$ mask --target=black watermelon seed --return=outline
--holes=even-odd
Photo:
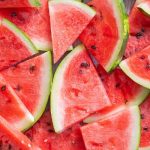
[[[143,33],[139,32],[137,34],[136,32],[136,37],[137,39],[141,38],[142,35],[143,37]]]
[[[94,45],[93,45],[90,47],[94,50],[96,50],[96,46]]]
[[[11,17],[16,17],[17,15],[17,13],[16,12],[12,12],[11,15]]]
[[[29,69],[30,73],[33,73],[35,71],[36,67],[35,65],[31,65]]]
[[[82,62],[80,66],[84,68],[87,68],[91,65],[85,61],[86,62]]]
[[[6,89],[6,85],[4,85],[1,87],[1,91],[5,91]]]
[[[148,131],[148,127],[144,127],[143,129],[144,131]]]
[[[116,83],[115,87],[118,88],[120,87],[120,83]]]
[[[141,32],[143,32],[144,34],[145,30],[144,27],[143,29],[142,27]]]

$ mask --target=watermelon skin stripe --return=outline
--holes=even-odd
[[[40,0],[28,0],[31,5],[32,6],[37,7],[41,6]]]
[[[18,28],[18,27],[8,20],[4,18],[0,20],[0,25],[2,25],[6,27],[7,28],[17,36],[25,45],[32,54],[34,54],[38,53],[38,51],[34,45],[29,38],[28,35]]]

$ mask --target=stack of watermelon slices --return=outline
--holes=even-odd
[[[11,149],[16,150],[86,150],[143,150],[150,149],[150,123],[149,114],[150,98],[149,94],[150,84],[149,70],[150,32],[150,0],[137,0],[129,16],[129,20],[122,0],[107,0],[103,1],[95,0],[91,0],[86,4],[76,0],[25,0],[21,1],[15,0],[4,0],[0,2],[0,149],[5,150]],[[77,45],[70,53],[68,50],[72,45]],[[50,95],[50,107],[46,105]],[[53,56],[49,50],[53,50]],[[54,75],[52,83],[52,73]]]

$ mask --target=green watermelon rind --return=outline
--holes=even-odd
[[[48,4],[57,4],[58,2],[58,4],[62,3],[75,6],[79,8],[85,12],[90,16],[94,17],[96,15],[96,11],[92,8],[85,4],[79,1],[75,0],[53,0],[48,2],[50,3]]]
[[[43,83],[39,86],[41,86],[41,92],[40,90],[41,95],[41,99],[39,100],[40,102],[38,105],[38,107],[35,112],[36,113],[33,113],[34,120],[35,121],[30,124],[28,124],[28,125],[24,131],[28,130],[28,129],[36,123],[42,115],[45,110],[46,107],[49,99],[51,89],[52,81],[52,59],[51,52],[49,51],[47,52],[46,52],[43,54],[44,66],[42,69],[43,69],[43,74],[41,83]]]
[[[38,51],[34,45],[31,41],[29,37],[27,36],[29,35],[25,35],[27,34],[20,29],[14,24],[8,20],[4,18],[0,20],[0,25],[3,25],[4,26],[9,30],[14,33],[15,36],[19,38],[22,42],[28,49],[32,54],[34,54],[38,53]]]
[[[150,89],[150,81],[142,78],[133,73],[131,69],[129,67],[125,59],[124,61],[122,61],[119,65],[120,67],[124,72],[128,77],[129,75],[129,79],[130,78],[137,83],[146,88]]]
[[[120,15],[119,17],[115,17],[121,19],[119,20],[119,24],[122,24],[122,30],[121,28],[119,32],[121,35],[121,39],[120,39],[118,44],[117,45],[113,54],[112,55],[112,56],[109,61],[105,67],[105,69],[108,73],[109,72],[115,68],[119,63],[120,62],[125,50],[127,41],[128,40],[129,30],[129,23],[127,14],[125,8],[124,4],[122,0],[114,0],[117,2],[112,2],[113,5],[112,6],[114,5],[114,10],[116,11],[116,15]]]
[[[51,97],[50,104],[52,120],[55,132],[58,133],[62,131],[63,129],[63,125],[62,125],[63,123],[62,122],[63,118],[60,118],[61,111],[60,108],[58,108],[58,104],[61,105],[60,107],[63,107],[63,103],[62,105],[60,101],[59,103],[59,96],[62,95],[58,93],[62,90],[59,89],[63,86],[63,76],[67,67],[68,67],[70,61],[84,49],[84,46],[82,45],[77,46],[71,53],[70,53],[65,57],[59,65],[54,75],[53,82],[51,90]]]
[[[32,5],[30,6],[37,7],[41,6],[41,4],[39,0],[29,0],[29,3]]]
[[[145,2],[142,3],[142,1],[138,6],[137,4],[137,8],[146,15],[149,16],[150,16],[150,7],[148,7],[145,3],[147,2],[143,3]]]

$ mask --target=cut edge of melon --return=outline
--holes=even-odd
[[[52,5],[56,4],[60,4],[63,3],[68,5],[72,5],[81,9],[89,15],[89,16],[94,17],[96,15],[96,11],[87,5],[79,1],[75,0],[51,0],[53,1],[49,1],[49,7],[52,3]]]
[[[11,93],[16,99],[16,101],[19,105],[21,109],[24,113],[25,115],[21,120],[17,121],[14,125],[19,131],[25,131],[27,129],[28,125],[30,125],[34,122],[34,118],[27,108],[26,107],[22,102],[20,98],[16,95],[15,91],[12,89],[10,85],[8,85],[9,90]]]
[[[30,6],[37,7],[41,6],[41,4],[40,0],[29,0],[29,3],[32,5]]]
[[[149,94],[150,93],[149,89],[142,87],[141,88],[139,92],[134,98],[129,100],[129,102],[127,102],[127,105],[132,105],[130,106],[135,105],[140,105],[146,98]]]
[[[59,115],[63,113],[60,109],[59,107],[58,109],[58,103],[59,105],[59,106],[63,107],[63,105],[60,100],[61,100],[59,91],[62,91],[60,90],[63,84],[63,74],[65,73],[65,69],[67,68],[69,63],[75,55],[79,55],[77,54],[81,52],[81,51],[85,49],[83,45],[80,45],[78,46],[69,54],[65,57],[59,65],[54,75],[53,82],[51,90],[51,99],[50,104],[52,120],[55,132],[58,133],[62,132],[64,130],[63,125],[63,120],[62,116],[64,115]]]
[[[1,23],[0,24],[4,26],[9,30],[15,34],[22,42],[28,49],[32,54],[34,54],[38,52],[36,48],[29,38],[27,34],[26,36],[26,33],[25,33],[14,24],[8,20],[4,18],[0,20]]]
[[[124,105],[120,106],[119,107],[115,109],[115,108],[111,111],[106,114],[102,115],[97,116],[99,115],[98,114],[94,114],[86,118],[83,122],[86,123],[90,123],[100,120],[104,119],[117,113],[120,112],[126,108],[126,106]]]
[[[131,129],[132,133],[132,135],[130,140],[131,144],[130,145],[129,150],[134,150],[136,146],[136,149],[140,148],[139,147],[140,142],[141,130],[140,132],[141,128],[141,119],[140,110],[138,106],[133,106],[129,108],[132,114],[133,120],[132,118],[133,123],[131,127],[132,131]],[[135,140],[136,139],[138,140]]]
[[[142,78],[133,73],[127,63],[127,60],[122,61],[119,65],[120,67],[127,76],[128,76],[134,81],[142,86],[144,86],[146,88],[150,89],[150,81]]]
[[[148,1],[144,2],[142,2],[136,7],[145,14],[149,16],[150,16],[150,5],[149,7],[150,3],[148,6],[147,2],[148,4]]]
[[[117,43],[113,53],[112,56],[107,64],[106,63],[105,70],[108,72],[115,68],[118,64],[121,59],[117,57],[121,57],[122,58],[123,53],[125,49],[126,42],[128,38],[129,29],[129,25],[128,16],[127,16],[124,4],[122,0],[115,0],[115,2],[111,2],[112,6],[114,11],[113,10],[115,17],[116,15],[117,20],[117,24],[119,31],[119,39]],[[119,56],[120,55],[122,56]]]
[[[41,55],[44,61],[44,65],[43,63],[42,69],[41,67],[43,73],[42,74],[41,87],[40,94],[41,96],[39,100],[40,104],[39,102],[37,109],[36,107],[36,112],[33,114],[35,122],[34,120],[34,123],[40,118],[44,111],[46,107],[49,97],[51,89],[52,77],[52,61],[51,52],[45,52],[44,54],[40,55],[41,58]]]

